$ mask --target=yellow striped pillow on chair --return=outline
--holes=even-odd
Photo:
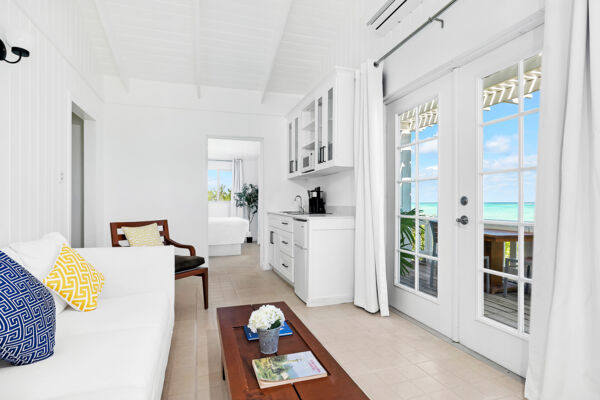
[[[53,267],[48,275],[43,282],[46,286],[66,301],[69,305],[78,310],[86,312],[95,310],[97,306],[97,300],[104,283],[104,278],[103,274],[97,271],[79,254],[74,250],[63,243],[61,250]]]
[[[149,225],[138,227],[121,227],[129,243],[129,245],[133,247],[138,246],[161,246],[163,245],[158,228],[158,224],[154,223]]]

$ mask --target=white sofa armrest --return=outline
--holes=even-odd
[[[158,291],[164,291],[173,304],[174,300],[174,248],[170,246],[157,246],[153,247],[96,248],[86,248],[76,249],[91,265],[104,275],[105,282],[100,296],[107,298],[139,293]]]

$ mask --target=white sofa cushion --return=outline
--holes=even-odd
[[[21,265],[25,268],[40,281],[44,280],[54,265],[63,243],[67,243],[66,238],[57,232],[45,234],[40,240],[25,242],[18,242],[10,244],[9,247],[19,256]],[[55,303],[57,316],[67,307],[67,302],[51,290]]]
[[[135,294],[119,297],[102,299],[99,303],[97,309],[89,313],[80,313],[73,309],[69,309],[60,315],[57,321],[57,341],[67,340],[71,336],[93,333],[101,333],[121,330],[125,327],[130,328],[166,327],[173,312],[169,305],[169,301],[165,293],[161,292],[148,292],[150,293]]]
[[[71,336],[66,340],[60,340],[56,343],[54,356],[40,362],[20,367],[10,367],[0,368],[2,379],[2,398],[23,400],[48,399],[71,397],[84,399],[86,393],[122,387],[133,387],[143,390],[145,398],[151,398],[151,387],[147,384],[156,378],[156,367],[160,359],[160,345],[163,341],[163,332],[161,328],[142,328],[132,329],[126,328],[122,330]]]

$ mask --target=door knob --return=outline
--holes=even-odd
[[[469,221],[469,219],[466,215],[462,215],[462,216],[456,219],[456,223],[457,222],[463,225],[467,225]]]

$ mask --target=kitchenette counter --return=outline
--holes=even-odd
[[[282,211],[269,211],[266,213],[286,217],[288,217],[299,220],[306,221],[313,219],[354,219],[354,215],[346,215],[337,213],[315,214],[310,214],[306,213],[302,214],[296,213],[290,213]]]

